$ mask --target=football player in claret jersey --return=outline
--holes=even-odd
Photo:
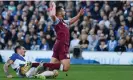
[[[69,20],[65,20],[63,19],[65,15],[65,9],[64,11],[63,7],[59,6],[57,8],[54,2],[50,2],[50,8],[48,9],[49,11],[49,15],[51,19],[51,20],[53,23],[54,29],[56,33],[56,41],[53,48],[53,53],[50,63],[45,63],[44,62],[43,67],[47,67],[50,70],[54,70],[54,69],[58,70],[65,71],[65,72],[69,70],[70,66],[70,62],[69,49],[69,37],[70,39],[69,35],[70,37],[69,31],[70,25],[77,21],[80,17],[81,16],[84,14],[84,9],[81,9],[77,15],[78,16],[76,16],[73,18]],[[34,66],[38,66],[39,64],[37,63],[35,64],[34,65]]]
[[[73,18],[69,20],[64,20],[65,15],[65,11],[63,7],[59,6],[56,7],[55,3],[54,2],[50,2],[49,15],[53,23],[54,29],[56,33],[56,41],[53,48],[53,54],[51,60],[51,62],[45,66],[47,67],[47,66],[52,69],[59,69],[63,71],[68,71],[70,66],[70,62],[69,49],[69,43],[70,39],[69,41],[70,36],[69,31],[70,25],[77,21],[84,13],[84,9],[81,8],[78,14]]]

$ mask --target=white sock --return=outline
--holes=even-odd
[[[35,75],[36,70],[37,69],[33,67],[31,68],[30,69],[26,74],[25,73],[26,77],[30,77],[34,75]]]
[[[63,67],[64,67],[62,63],[60,66],[60,71],[63,71]]]
[[[52,71],[45,71],[40,74],[38,74],[46,77],[49,77],[54,76],[54,72]]]

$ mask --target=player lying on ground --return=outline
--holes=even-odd
[[[84,9],[81,9],[77,15],[78,16],[76,16],[73,18],[69,20],[63,20],[63,19],[65,15],[65,11],[61,6],[57,7],[56,6],[54,2],[52,2],[50,3],[49,14],[50,12],[49,16],[50,16],[52,21],[53,21],[54,28],[57,35],[56,37],[56,41],[53,48],[53,53],[50,63],[44,63],[44,65],[42,66],[47,67],[51,70],[58,69],[59,69],[63,71],[68,71],[70,66],[70,62],[69,49],[69,37],[70,39],[69,35],[70,37],[69,32],[69,26],[78,20],[80,17],[81,16],[84,14]],[[37,63],[35,64],[34,65],[34,66],[38,66],[39,64]]]
[[[41,64],[42,66],[42,62],[39,66],[35,67],[34,66],[33,68],[32,63],[26,63],[26,61],[24,57],[25,56],[25,52],[26,52],[25,48],[21,46],[17,46],[14,51],[15,51],[15,52],[4,65],[3,69],[4,67],[4,71],[5,73],[7,78],[12,78],[13,76],[9,74],[8,69],[9,66],[11,65],[12,68],[16,71],[18,76],[21,77],[26,77],[30,78],[33,77],[37,78],[41,78],[45,79],[45,77],[56,77],[58,75],[58,71],[57,70],[51,71],[45,71],[47,70],[43,68],[43,70],[42,68],[40,73],[40,69],[39,71]]]

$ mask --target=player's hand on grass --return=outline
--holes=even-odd
[[[7,78],[13,78],[13,76],[9,74],[8,76],[7,74]]]

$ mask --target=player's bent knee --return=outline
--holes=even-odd
[[[62,60],[61,62],[63,65],[63,71],[68,71],[70,67],[70,59],[64,59],[66,60]]]
[[[65,72],[69,70],[70,66],[64,66],[63,71]]]

